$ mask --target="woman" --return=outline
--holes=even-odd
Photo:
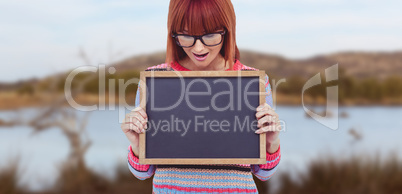
[[[128,164],[131,171],[137,178],[144,180],[154,175],[153,188],[153,193],[185,193],[189,192],[200,193],[258,193],[253,179],[252,174],[264,181],[269,179],[275,172],[280,159],[279,132],[280,128],[278,116],[272,108],[272,98],[270,85],[266,76],[266,103],[257,108],[256,117],[258,121],[258,134],[267,133],[266,143],[267,153],[267,163],[262,165],[214,165],[212,169],[211,165],[185,166],[181,165],[140,165],[138,161],[139,147],[139,133],[143,133],[147,123],[147,113],[139,107],[139,90],[137,90],[136,104],[137,108],[127,115],[125,121],[121,127],[131,144],[129,148]],[[235,13],[230,0],[170,0],[168,19],[168,33],[166,63],[148,68],[148,69],[165,68],[176,71],[207,71],[224,70],[228,71],[251,70],[255,69],[241,64],[239,60],[239,52],[236,45],[235,34]]]

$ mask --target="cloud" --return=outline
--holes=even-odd
[[[0,73],[0,81],[6,80],[10,81],[33,76],[44,76],[56,70],[60,71],[83,65],[77,57],[79,47],[85,48],[95,64],[109,62],[108,50],[111,44],[116,52],[124,51],[117,59],[138,54],[166,50],[166,24],[169,1],[163,0],[133,1],[126,0],[116,1],[58,1],[42,0],[33,2],[4,0],[0,4],[0,41],[1,68],[12,66],[17,67],[23,67],[23,71],[10,69]],[[355,49],[360,50],[370,49],[393,50],[402,48],[400,41],[402,37],[402,14],[399,9],[402,5],[399,1],[370,1],[356,0],[352,1],[340,0],[292,0],[276,1],[254,0],[233,0],[234,5],[237,16],[237,39],[239,47],[266,52],[278,53],[287,57],[304,57],[326,52]]]
[[[85,48],[92,60],[94,65],[109,63],[108,51],[111,44],[117,53],[123,50],[123,54],[115,58],[115,60],[141,53],[165,49],[166,41],[165,19],[163,11],[158,9],[167,3],[159,2],[160,6],[153,11],[143,12],[144,7],[151,6],[158,1],[147,1],[147,3],[139,3],[131,1],[123,1],[103,3],[83,1],[38,1],[30,4],[20,1],[3,1],[0,6],[0,23],[2,27],[0,31],[0,49],[2,61],[1,68],[13,66],[18,68],[0,72],[0,81],[6,80],[10,81],[35,76],[44,76],[54,72],[70,69],[84,64],[78,58],[78,51],[80,47]],[[150,17],[152,13],[156,14]]]

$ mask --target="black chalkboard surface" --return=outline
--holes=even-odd
[[[148,128],[145,134],[140,134],[140,163],[145,164],[260,164],[266,163],[265,134],[254,134],[257,129],[256,109],[259,105],[265,103],[265,72],[261,71],[191,71],[187,72],[179,71],[143,71],[141,75],[140,91],[141,95],[141,104],[148,116]]]

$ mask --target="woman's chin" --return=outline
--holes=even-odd
[[[192,59],[192,60],[194,64],[197,68],[198,69],[203,69],[207,67],[209,63],[208,64],[208,60],[201,61],[195,60],[197,59]]]

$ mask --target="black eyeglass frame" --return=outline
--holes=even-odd
[[[221,32],[218,32],[210,33],[199,36],[195,36],[184,34],[173,34],[172,37],[174,38],[177,45],[184,48],[188,48],[194,46],[196,42],[198,39],[206,46],[216,46],[222,43],[224,39],[224,34],[225,36],[226,32],[225,30]],[[216,44],[212,45],[208,45],[203,41],[202,37],[211,34],[220,34],[222,37],[220,42]],[[179,41],[178,38],[178,36],[182,36],[193,37],[194,39],[194,41],[192,45],[190,46],[182,46]]]

